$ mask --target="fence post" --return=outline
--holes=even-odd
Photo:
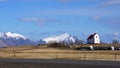
[[[14,60],[15,58],[15,50],[14,52]]]
[[[117,54],[115,54],[115,62],[117,58]]]
[[[84,53],[84,60],[86,60],[86,53]]]
[[[13,56],[14,60],[16,56],[15,54],[15,50],[13,48]]]
[[[55,59],[57,59],[57,55],[56,54]]]

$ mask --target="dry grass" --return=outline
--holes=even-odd
[[[0,58],[30,58],[45,59],[64,59],[79,60],[115,60],[120,61],[120,51],[82,51],[74,50],[66,49],[52,48],[42,47],[38,46],[40,47],[32,46],[20,46],[22,47],[18,47],[2,48],[0,50]]]

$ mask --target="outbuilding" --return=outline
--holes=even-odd
[[[90,44],[100,44],[100,39],[99,34],[95,33],[93,34],[91,34],[87,39],[87,43]]]

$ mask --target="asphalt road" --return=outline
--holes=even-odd
[[[120,68],[120,61],[101,61],[87,60],[79,60],[81,61],[73,60],[57,60],[43,59],[0,59],[0,68]]]

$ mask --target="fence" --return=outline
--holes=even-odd
[[[29,58],[44,59],[63,59],[78,60],[107,60],[116,61],[120,61],[120,54],[118,53],[114,54],[116,53],[106,52],[107,53],[95,52],[96,51],[91,52],[87,51],[88,52],[51,52],[53,53],[49,52],[26,52],[14,51],[10,52],[12,51],[9,52],[8,51],[4,52],[0,52],[0,57],[3,58]]]
[[[28,46],[24,46],[22,47],[5,48],[1,48],[0,51],[0,58],[28,58],[43,59],[63,59],[78,60],[109,60],[116,61],[120,61],[120,51],[118,50],[100,50],[102,51],[96,50],[84,51],[76,50],[62,49],[52,48],[40,47],[30,46],[32,47]]]

